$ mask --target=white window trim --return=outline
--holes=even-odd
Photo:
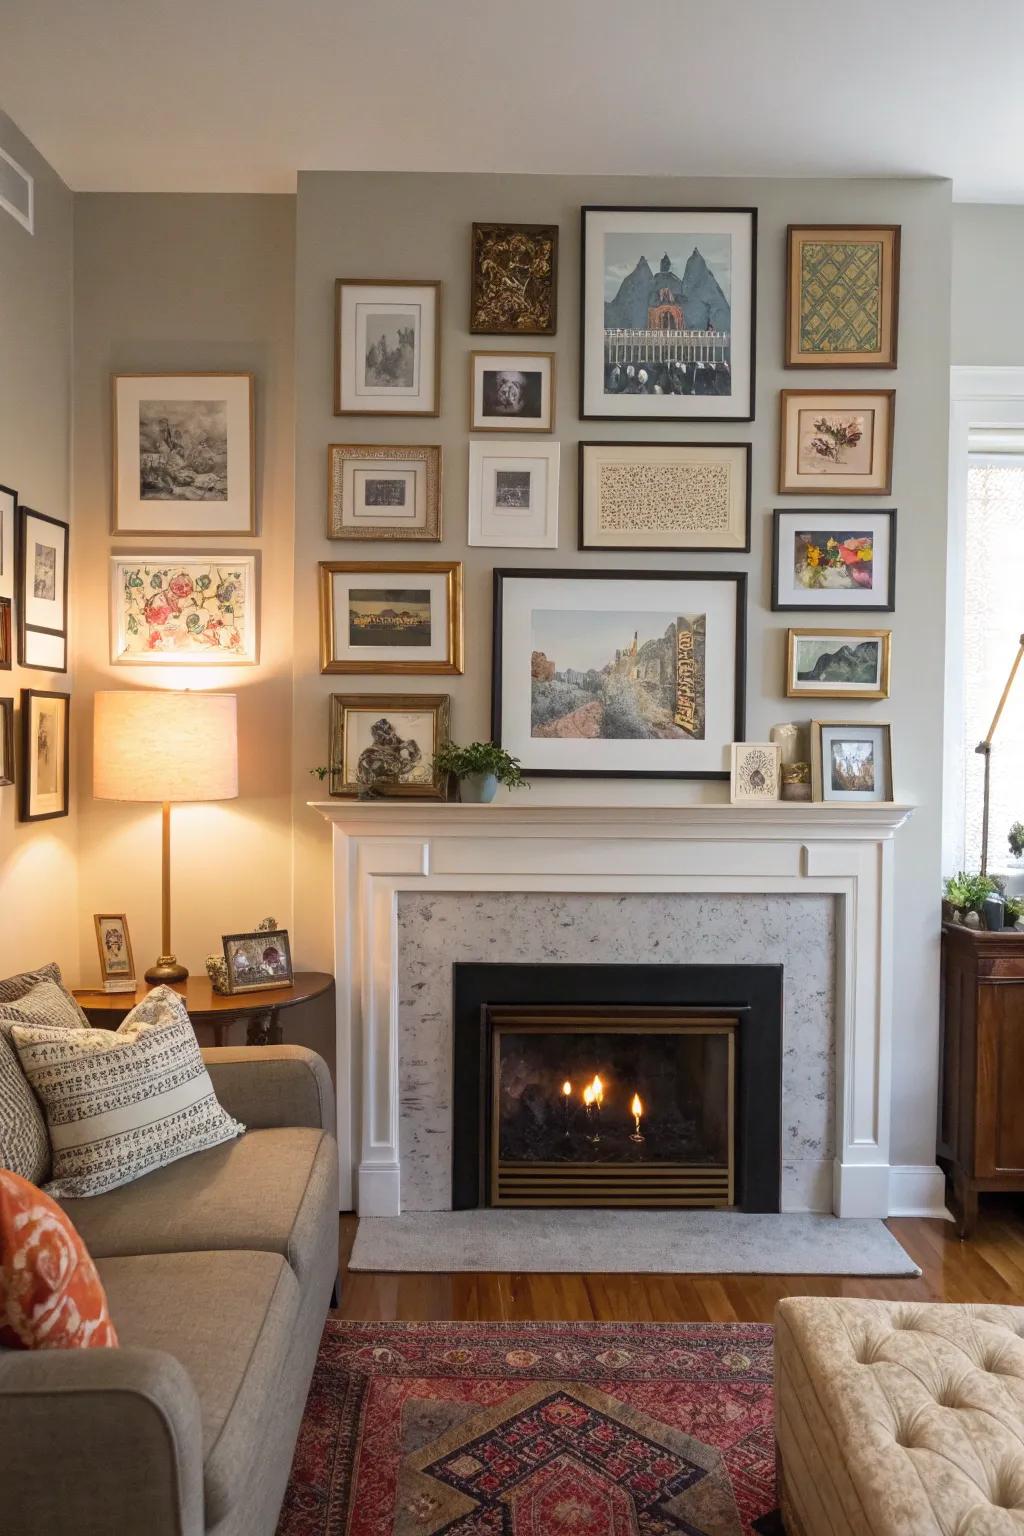
[[[34,177],[6,151],[0,146],[0,156],[25,182],[27,190],[27,207],[24,211],[13,204],[4,196],[0,194],[0,207],[9,214],[30,233],[34,235],[34,211],[35,207],[34,188]]]

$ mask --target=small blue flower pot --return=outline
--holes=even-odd
[[[498,779],[494,773],[481,773],[466,776],[460,780],[460,800],[464,803],[489,803],[494,799],[498,786]]]

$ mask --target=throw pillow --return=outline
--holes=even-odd
[[[110,1318],[104,1289],[90,1255],[70,1220],[47,1195],[14,1173],[0,1168],[0,1345],[12,1348],[41,1349],[111,1347],[118,1344],[115,1328]]]
[[[62,1009],[75,1016],[76,1022],[80,1025],[88,1027],[88,1020],[73,996],[64,988],[60,968],[54,961],[37,969],[0,980],[0,1005],[17,1002],[42,982],[54,983],[60,990],[63,998]],[[64,1020],[55,1018],[48,1022],[59,1023]]]
[[[14,1025],[12,1033],[24,1073],[44,1108],[53,1156],[53,1177],[46,1190],[59,1198],[95,1195],[120,1186],[183,1157],[241,1135],[246,1128],[226,1113],[217,1100],[182,998],[169,987],[159,986],[132,1010],[116,1032],[99,1029],[65,1030]]]
[[[0,1167],[11,1169],[34,1184],[42,1184],[49,1176],[51,1164],[50,1145],[42,1112],[22,1070],[10,1036],[14,1023],[37,1024],[66,1028],[86,1028],[87,1022],[77,1003],[62,987],[59,967],[53,962],[37,970],[0,981]]]

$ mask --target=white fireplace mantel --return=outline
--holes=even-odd
[[[836,1035],[836,1152],[833,1168],[833,1207],[838,1216],[890,1215],[890,1097],[892,984],[892,863],[894,834],[912,812],[909,805],[886,803],[863,806],[781,803],[764,806],[603,804],[551,805],[504,797],[488,806],[410,800],[309,802],[333,825],[336,972],[338,988],[337,1085],[342,1200],[366,1215],[398,1215],[402,1207],[399,1145],[398,900],[400,892],[471,892],[825,894],[837,900]]]

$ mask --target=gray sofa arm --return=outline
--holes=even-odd
[[[312,1050],[296,1045],[273,1046],[208,1048],[201,1050],[217,1096],[226,1111],[251,1129],[304,1126],[335,1132],[335,1099],[330,1074],[324,1060]]]
[[[98,1349],[0,1352],[0,1528],[22,1536],[110,1536],[110,1532],[144,1532],[146,1536],[203,1536],[204,1520],[202,1436],[199,1403],[190,1378],[177,1360],[155,1349]]]

